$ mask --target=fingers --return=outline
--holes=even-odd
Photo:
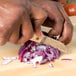
[[[21,33],[22,31],[22,36],[20,38],[17,43],[20,44],[24,43],[28,40],[33,36],[33,31],[31,22],[27,13],[26,12],[22,19],[23,23],[22,25],[22,29]]]
[[[52,37],[52,36],[57,36],[61,34],[62,31],[62,28],[63,28],[64,19],[63,17],[59,11],[56,6],[54,6],[55,4],[53,4],[53,7],[51,8],[51,5],[50,8],[47,10],[50,21],[52,19],[52,20],[55,20],[55,24],[52,26],[53,27],[52,30],[49,31],[48,35]],[[51,11],[51,9],[53,10]],[[53,9],[52,8],[53,8]]]
[[[9,42],[16,44],[18,42],[19,36],[19,29],[17,30],[15,30],[11,35],[9,39]]]
[[[41,28],[41,23],[42,25],[47,17],[46,11],[45,13],[42,9],[41,9],[35,6],[32,6],[32,16],[31,17],[34,23],[33,25],[35,34],[39,37],[43,36],[42,35]]]
[[[71,28],[73,28],[69,26],[68,22],[65,22],[63,31],[62,35],[59,39],[59,41],[64,42],[62,43],[67,44],[71,41],[72,37],[72,32]]]
[[[55,21],[48,17],[42,25],[46,27],[53,28],[54,24],[55,26]]]
[[[66,44],[70,43],[70,42],[72,39],[73,31],[73,27],[71,22],[68,16],[64,10],[61,4],[57,4],[58,7],[63,16],[65,20],[64,24],[64,28],[61,36],[59,39],[60,41]]]
[[[0,26],[0,45],[2,45],[6,44],[9,38],[10,34],[10,33],[7,28],[7,26],[3,27],[5,26]]]
[[[63,26],[63,20],[60,19],[62,18],[58,18],[58,20],[56,20],[56,22],[52,29],[53,30],[50,30],[48,34],[51,36],[57,36],[61,34]]]
[[[19,39],[19,36],[21,24],[21,20],[22,22],[21,18],[19,19],[15,22],[13,22],[13,28],[12,26],[10,30],[11,32],[11,33],[9,37],[9,42],[14,44],[18,44],[17,43]],[[12,24],[11,23],[11,25],[12,25]]]
[[[7,43],[5,42],[9,41],[5,38],[0,38],[0,45],[3,45]]]

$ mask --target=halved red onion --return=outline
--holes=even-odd
[[[30,40],[28,41],[20,48],[19,53],[19,58],[21,62],[25,62],[36,63],[43,64],[49,61],[50,63],[50,61],[54,61],[54,59],[57,59],[60,55],[60,50],[58,50],[58,49],[53,47],[49,45],[37,43],[33,41]]]

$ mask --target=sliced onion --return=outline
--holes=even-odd
[[[33,64],[33,60],[34,60],[34,62],[36,62],[37,63],[38,62],[39,64],[43,64],[49,61],[50,62],[50,61],[54,61],[54,59],[57,59],[60,56],[60,50],[58,50],[57,48],[55,48],[49,45],[41,44],[35,42],[37,42],[31,41],[30,40],[25,43],[25,44],[20,48],[20,50],[19,50],[19,58],[21,62],[30,62],[31,63],[31,60]],[[40,59],[40,61],[36,59]],[[40,58],[42,58],[41,60]],[[34,64],[35,64],[35,63]]]

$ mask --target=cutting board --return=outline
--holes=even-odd
[[[43,65],[38,65],[37,68],[33,68],[30,64],[20,63],[19,60],[14,61],[7,65],[2,65],[1,62],[2,61],[1,58],[0,59],[1,60],[0,63],[0,76],[76,76],[76,16],[72,17],[70,17],[70,18],[72,22],[74,27],[73,38],[70,44],[66,46],[68,48],[68,52],[66,54],[60,55],[62,56],[58,59],[54,61],[56,62],[52,62],[53,66],[54,67],[49,67],[49,64],[48,63]],[[16,45],[8,43],[4,46],[0,46],[0,57],[4,56],[16,56],[18,52],[18,48],[19,49],[21,45]],[[69,61],[61,60],[63,58],[68,58],[73,59]]]

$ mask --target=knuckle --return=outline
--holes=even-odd
[[[41,12],[40,13],[36,15],[36,19],[46,19],[47,18],[47,14],[43,11]]]
[[[47,17],[47,15],[46,14],[42,14],[37,17],[36,15],[37,19],[35,23],[38,25],[39,25],[43,24]]]
[[[47,16],[46,12],[43,12],[40,16],[41,19],[46,19],[47,17]]]
[[[42,15],[41,20],[43,22],[46,20],[47,16],[46,14],[44,15]]]

